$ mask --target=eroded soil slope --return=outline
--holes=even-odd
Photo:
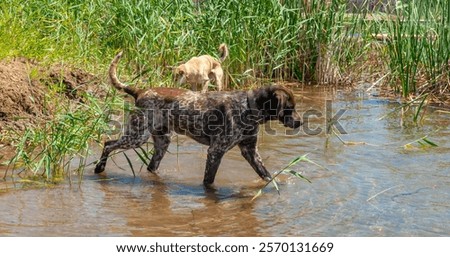
[[[13,129],[24,130],[26,126],[35,124],[46,120],[51,117],[55,108],[55,105],[59,104],[58,98],[63,97],[78,101],[80,100],[83,93],[89,91],[96,93],[100,80],[94,76],[82,70],[69,68],[59,65],[55,65],[49,68],[41,66],[37,63],[24,58],[15,58],[17,59],[0,61],[0,133],[7,129]]]

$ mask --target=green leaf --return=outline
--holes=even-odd
[[[274,178],[272,181],[272,183],[276,189],[278,194],[280,195],[280,192],[278,184]]]
[[[422,140],[432,146],[436,147],[439,146],[435,143],[431,141],[426,138],[423,138]]]
[[[134,169],[131,161],[128,156],[127,156],[125,152],[123,152],[124,155],[129,165],[130,166],[134,177],[136,177]]]
[[[251,200],[252,201],[256,199],[258,197],[262,195],[262,190],[264,189],[260,189]]]
[[[284,173],[287,173],[292,175],[298,178],[305,180],[310,183],[312,183],[311,181],[300,173],[293,170],[283,170]]]
[[[252,199],[252,201],[261,195],[262,195],[263,191],[271,182],[277,191],[279,195],[280,193],[280,189],[278,183],[276,182],[276,178],[282,173],[289,174],[301,179],[302,179],[310,183],[312,183],[309,179],[303,176],[302,174],[291,169],[289,168],[297,164],[302,161],[310,163],[322,168],[327,169],[322,166],[308,159],[307,156],[309,154],[305,154],[297,157],[290,161],[288,165],[281,170],[274,173],[274,174],[270,180],[262,187]]]
[[[141,149],[143,154],[144,154],[148,161],[149,160],[151,159],[149,155],[149,152],[145,150],[142,146],[138,147]]]
[[[146,165],[148,166],[148,159],[145,153],[145,150],[141,148],[142,152],[143,153],[139,153],[136,149],[133,148],[133,149],[138,156],[141,161]]]
[[[297,157],[288,164],[287,167],[291,167],[291,166],[295,165],[301,161],[305,161],[309,159],[306,158],[308,154],[304,154],[304,155]]]
[[[418,118],[420,114],[420,112],[423,108],[425,102],[428,96],[428,94],[425,94],[423,97],[423,98],[417,109],[417,110],[413,118],[413,121],[417,123]]]

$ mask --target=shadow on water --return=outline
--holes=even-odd
[[[450,219],[450,129],[450,113],[430,107],[418,126],[398,112],[385,116],[400,105],[396,102],[375,98],[360,93],[340,91],[332,92],[318,88],[313,90],[297,92],[299,114],[314,110],[317,115],[308,118],[310,129],[322,129],[322,133],[312,136],[302,131],[296,135],[285,135],[283,127],[271,122],[269,129],[277,130],[277,135],[261,132],[259,140],[259,150],[268,169],[272,171],[279,170],[295,157],[308,153],[308,157],[328,169],[302,164],[295,167],[313,182],[311,184],[289,176],[280,176],[280,195],[274,190],[268,190],[256,200],[250,201],[263,184],[236,148],[227,153],[220,167],[216,181],[217,191],[205,190],[202,184],[206,148],[183,136],[175,138],[157,174],[147,173],[144,168],[134,177],[125,158],[119,154],[108,164],[105,175],[93,175],[93,167],[89,167],[81,184],[63,185],[47,188],[23,190],[3,189],[11,187],[10,182],[0,182],[0,235],[29,236],[450,236],[450,225],[446,221]],[[332,114],[346,110],[338,122],[347,133],[336,136],[326,134],[326,101],[331,99]],[[439,147],[424,147],[415,141],[425,136]],[[136,168],[142,164],[131,150],[128,155]]]
[[[125,227],[129,235],[138,236],[158,236],[221,235],[257,235],[257,220],[251,211],[253,203],[249,200],[252,193],[247,191],[229,186],[221,187],[216,190],[206,189],[200,183],[191,184],[172,182],[153,174],[144,173],[135,178],[125,177],[116,177],[98,182],[99,188],[103,195],[102,210],[114,210],[115,214],[121,216],[126,223]]]

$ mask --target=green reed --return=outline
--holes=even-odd
[[[327,169],[326,168],[309,159],[307,154],[303,154],[305,155],[299,156],[290,161],[285,167],[278,171],[273,174],[271,179],[256,193],[252,199],[252,201],[254,200],[263,194],[263,190],[266,189],[269,184],[272,184],[280,195],[280,191],[279,186],[277,182],[277,177],[282,174],[284,174],[303,180],[307,182],[312,183],[311,181],[300,172],[293,170],[292,168],[301,162],[306,162],[312,164],[313,164],[318,167],[323,169]]]
[[[151,84],[171,84],[171,67],[195,55],[206,54],[216,55],[219,44],[225,42],[230,46],[230,56],[224,66],[233,84],[242,85],[250,78],[281,79],[295,79],[307,82],[316,82],[329,81],[326,67],[336,66],[332,73],[345,69],[348,55],[358,52],[359,48],[348,40],[348,33],[357,33],[354,29],[359,27],[358,19],[349,20],[346,16],[346,0],[323,0],[299,1],[285,1],[271,0],[255,1],[228,0],[204,1],[198,5],[189,0],[167,1],[136,0],[132,1],[119,0],[69,1],[56,0],[34,1],[5,0],[0,3],[0,58],[13,55],[22,55],[50,61],[63,60],[86,66],[92,70],[96,70],[95,65],[108,62],[117,49],[124,49],[127,53],[130,71],[137,74],[147,70],[146,76]]]
[[[387,33],[387,60],[393,79],[394,87],[405,97],[412,93],[414,94],[422,92],[424,87],[428,91],[432,91],[441,88],[449,71],[448,63],[450,52],[449,44],[450,40],[449,26],[450,18],[449,3],[445,0],[430,1],[422,0],[412,0],[402,4],[398,4],[394,11],[394,16],[386,16],[379,28]]]
[[[374,32],[387,34],[387,42],[378,46],[384,55],[393,86],[405,96],[422,87],[432,90],[445,88],[444,82],[450,73],[448,67],[450,35],[449,29],[450,15],[448,0],[431,1],[425,0],[398,1],[392,12],[388,14],[366,9],[349,13],[347,0],[280,1],[276,0],[253,1],[247,0],[228,0],[206,1],[194,5],[191,0],[160,1],[136,0],[131,1],[121,0],[67,1],[57,0],[35,1],[4,0],[0,4],[0,58],[21,55],[51,62],[62,60],[83,66],[89,70],[97,70],[106,66],[113,55],[120,48],[127,52],[128,72],[142,74],[151,85],[172,85],[171,68],[195,55],[204,54],[216,55],[218,45],[224,41],[230,48],[230,58],[223,65],[232,88],[241,86],[258,79],[268,79],[295,80],[314,83],[333,83],[361,80],[350,76],[352,69],[359,70],[368,64],[363,59],[374,49],[369,46],[374,42],[371,36]],[[380,18],[372,21],[367,16],[375,16]]]
[[[424,51],[423,64],[426,76],[427,84],[432,89],[438,89],[441,93],[442,88],[449,86],[442,78],[446,77],[448,80],[450,73],[449,65],[450,55],[450,6],[448,1],[439,0],[441,1],[434,1],[433,5],[426,2],[425,13],[425,19],[429,22],[429,27],[425,36],[426,40],[424,42]]]
[[[62,102],[63,98],[59,98],[61,109],[57,110],[54,118],[38,126],[30,126],[19,137],[12,137],[12,144],[15,148],[15,154],[8,163],[9,167],[17,169],[21,169],[27,172],[31,172],[35,175],[43,176],[46,180],[53,181],[67,176],[71,176],[74,169],[77,176],[83,176],[83,173],[87,158],[91,152],[91,143],[100,141],[101,137],[109,128],[108,123],[113,105],[118,105],[113,96],[107,97],[104,103],[101,103],[94,97],[87,94],[83,98],[83,103],[75,104],[68,102]]]

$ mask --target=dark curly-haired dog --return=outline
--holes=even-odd
[[[154,144],[154,153],[147,169],[152,172],[158,169],[160,163],[170,144],[170,133],[174,131],[180,134],[184,134],[202,144],[208,145],[207,158],[203,183],[209,187],[214,181],[221,160],[225,153],[236,145],[240,148],[242,154],[261,178],[267,180],[272,177],[264,166],[257,150],[257,137],[259,125],[270,120],[278,120],[288,128],[299,128],[301,122],[295,110],[295,101],[292,92],[285,87],[272,85],[247,91],[219,92],[200,93],[176,88],[153,88],[146,90],[142,90],[127,86],[119,81],[116,74],[117,65],[122,53],[119,53],[113,60],[110,66],[109,75],[113,86],[133,96],[137,107],[131,114],[123,136],[119,139],[106,142],[100,160],[95,169],[96,174],[104,171],[107,159],[110,153],[117,149],[126,149],[139,147],[152,137]]]

